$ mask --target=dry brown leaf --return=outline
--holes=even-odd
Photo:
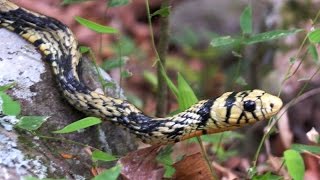
[[[212,176],[209,168],[201,154],[202,153],[197,153],[186,157],[182,160],[174,164],[174,166],[176,170],[176,172],[174,176],[174,179],[181,179],[185,180],[187,179],[208,180],[213,178]]]
[[[156,157],[159,149],[159,145],[155,147],[153,146],[150,147],[138,150],[127,155],[128,156],[122,157],[119,161],[119,163],[121,163],[123,167],[121,173],[121,174],[124,179],[136,180],[147,179],[161,179],[165,170],[162,167],[157,164]]]

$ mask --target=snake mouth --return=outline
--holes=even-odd
[[[269,95],[268,100],[265,100],[265,102],[262,106],[266,108],[266,111],[268,114],[267,118],[269,118],[275,115],[279,112],[283,105],[283,104],[282,100],[278,97],[277,96]]]

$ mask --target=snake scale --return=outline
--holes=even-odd
[[[180,113],[170,117],[162,118],[156,118],[148,116],[127,101],[110,97],[92,90],[84,85],[79,79],[77,72],[77,68],[82,57],[78,49],[78,44],[73,34],[69,28],[58,20],[36,13],[20,7],[7,0],[0,0],[0,26],[12,31],[25,39],[36,47],[42,54],[45,61],[50,63],[57,80],[58,85],[62,90],[63,96],[67,99],[69,103],[82,112],[109,120],[125,127],[133,134],[144,142],[151,144],[162,144],[178,142],[192,137],[235,129],[245,125],[254,123],[269,118],[277,113],[282,106],[282,102],[280,98],[267,93],[261,90],[250,90],[239,92],[227,92],[217,98],[199,101],[188,109]]]

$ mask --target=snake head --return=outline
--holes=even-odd
[[[223,95],[216,99],[211,109],[210,114],[212,119],[216,120],[217,125],[224,126],[234,125],[238,126],[244,124],[249,124],[253,123],[257,121],[268,119],[274,115],[279,112],[283,104],[281,99],[276,96],[267,93],[261,90],[249,90],[251,91],[233,92],[228,92],[223,94]]]

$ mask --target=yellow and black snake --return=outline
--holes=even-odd
[[[65,97],[70,103],[80,111],[100,117],[103,119],[110,120],[125,127],[144,142],[151,144],[156,144],[173,143],[204,134],[214,133],[233,129],[262,120],[267,119],[276,114],[282,106],[282,101],[277,97],[269,94],[261,90],[250,90],[239,92],[227,92],[215,99],[202,100],[183,112],[170,117],[162,118],[156,118],[150,117],[144,114],[138,109],[127,101],[110,97],[106,95],[91,90],[80,81],[77,72],[77,66],[82,57],[78,49],[78,44],[73,34],[68,27],[55,19],[35,13],[20,7],[6,0],[0,0],[0,25],[5,28],[19,35],[31,43],[41,51],[45,60],[50,63],[57,80],[58,84],[62,90]]]

